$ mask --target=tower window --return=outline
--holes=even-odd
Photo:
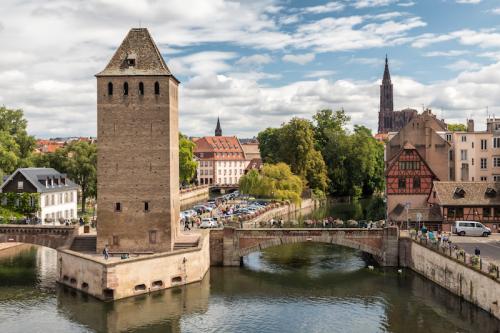
[[[144,86],[143,82],[140,82],[139,85],[139,95],[142,95],[140,96],[144,95]]]
[[[145,212],[149,212],[149,203],[150,202],[146,201],[144,203],[144,210]]]
[[[120,212],[122,207],[121,208],[121,203],[117,202],[116,204],[115,202],[115,210],[116,212]]]
[[[123,86],[123,93],[124,95],[128,95],[128,93],[129,87],[127,82],[125,82]]]
[[[160,87],[159,82],[155,82],[154,88],[155,94],[156,95],[160,95]]]
[[[111,96],[113,95],[113,85],[110,81],[108,84],[108,95]]]

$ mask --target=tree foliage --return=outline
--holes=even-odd
[[[195,176],[197,165],[196,161],[194,159],[194,152],[195,144],[184,135],[180,134],[179,137],[179,171],[180,179],[181,183],[191,183],[194,176]]]
[[[371,195],[375,192],[383,190],[384,184],[384,150],[383,145],[373,138],[370,130],[363,126],[354,126],[353,132],[346,129],[350,119],[343,110],[335,111],[325,109],[317,112],[313,117],[313,122],[296,118],[278,128],[269,128],[259,133],[258,138],[262,159],[267,163],[285,162],[291,166],[291,171],[302,177],[312,189],[328,190],[330,194],[338,196],[351,196],[355,197]]]
[[[274,163],[283,162],[289,165],[292,172],[300,177],[310,188],[322,191],[326,190],[328,185],[327,170],[323,159],[320,152],[316,148],[316,141],[314,136],[313,127],[310,121],[298,118],[294,118],[288,122],[284,124],[279,128],[269,128],[259,133],[258,138],[261,155],[265,163]]]
[[[17,110],[9,109],[4,106],[0,107],[0,169],[3,174],[9,174],[16,170],[19,167],[31,166],[31,155],[35,146],[35,141],[34,137],[27,134],[27,123],[22,110],[18,109]]]
[[[463,131],[467,131],[467,126],[464,124],[447,124],[447,127],[448,131],[454,132]]]
[[[289,200],[299,204],[301,196],[303,185],[301,178],[293,174],[289,166],[284,163],[279,163],[277,164],[265,164],[260,172],[256,170],[252,170],[240,178],[240,192],[246,194],[261,198],[265,198],[283,200]]]

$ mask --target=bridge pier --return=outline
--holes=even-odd
[[[233,227],[225,227],[223,230],[223,266],[241,266],[241,260],[239,254],[239,240],[236,234],[236,229]]]
[[[382,245],[382,256],[381,260],[379,264],[386,267],[394,267],[398,266],[399,250],[399,231],[397,227],[386,227],[384,229]]]

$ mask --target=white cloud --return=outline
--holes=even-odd
[[[414,1],[410,1],[408,2],[403,3],[399,3],[396,5],[403,7],[411,7],[415,5],[416,3]]]
[[[414,38],[413,41],[412,46],[418,48],[426,47],[433,44],[453,40],[457,40],[461,45],[477,46],[484,48],[500,47],[500,33],[494,29],[484,29],[479,31],[467,29],[463,29],[446,34],[439,35],[431,33],[423,34]]]
[[[305,13],[319,14],[333,12],[342,11],[345,7],[346,6],[342,3],[337,1],[332,1],[322,5],[307,7],[306,7],[301,10]]]
[[[459,60],[446,66],[445,67],[451,70],[456,71],[461,71],[476,70],[481,68],[481,64],[471,62],[466,60]]]
[[[372,7],[387,6],[397,1],[398,0],[355,0],[353,4],[354,8],[365,8]]]
[[[241,57],[236,63],[237,64],[245,66],[255,66],[253,65],[259,66],[273,62],[272,61],[272,57],[268,54],[253,54],[255,55]]]
[[[491,10],[490,12],[496,15],[500,15],[500,7],[498,8],[491,9]]]
[[[236,58],[237,54],[233,52],[207,51],[202,51],[204,52],[195,53],[182,57],[172,58],[168,61],[168,65],[171,71],[179,75],[204,75],[224,72],[232,69],[232,66],[227,63],[227,61]]]
[[[332,70],[319,70],[315,71],[311,71],[304,75],[304,77],[309,78],[324,78],[332,76],[336,74],[336,72]]]
[[[424,56],[429,57],[454,57],[470,54],[470,51],[464,50],[450,50],[448,51],[434,51],[425,53]]]
[[[477,4],[481,2],[481,0],[456,0],[456,3],[463,4]]]
[[[304,54],[287,54],[282,57],[282,61],[290,62],[298,64],[303,65],[312,61],[316,58],[314,53],[306,53]]]

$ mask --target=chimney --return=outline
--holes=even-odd
[[[472,119],[468,119],[467,122],[467,132],[474,132],[474,120]]]

